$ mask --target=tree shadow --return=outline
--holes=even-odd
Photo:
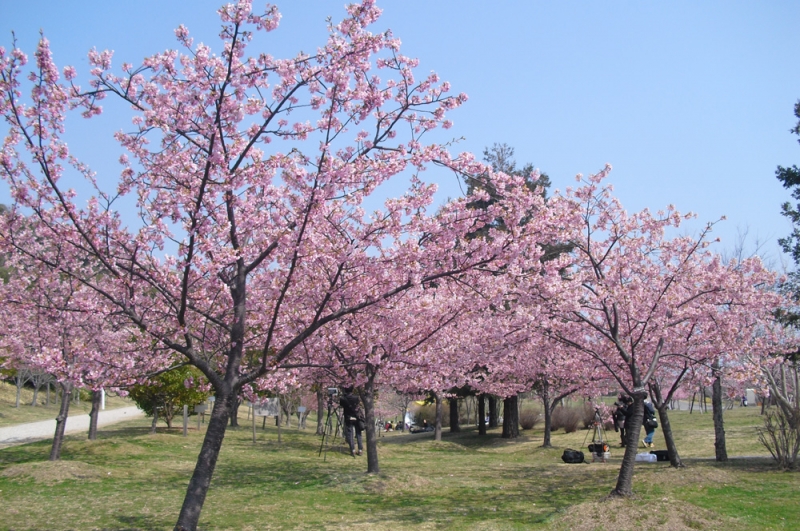
[[[110,529],[107,531],[151,531],[162,530],[171,527],[171,524],[165,521],[160,521],[153,517],[145,515],[133,516],[117,515],[116,519],[126,527],[116,528],[112,530]]]
[[[717,462],[714,457],[704,458],[686,458],[682,460],[686,466],[693,464],[700,466],[708,466],[733,469],[738,471],[759,473],[768,472],[782,472],[783,470],[772,457],[766,456],[734,456],[729,458],[726,462]]]
[[[529,443],[541,438],[535,438],[531,433],[522,433],[516,438],[502,438],[502,428],[492,428],[486,435],[480,435],[477,427],[470,426],[458,432],[443,431],[441,442],[456,445],[466,449],[501,449]],[[400,445],[436,442],[432,431],[412,434],[401,434],[379,439],[381,445]]]

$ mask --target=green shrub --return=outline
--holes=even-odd
[[[130,396],[145,414],[152,417],[155,413],[166,422],[168,427],[172,428],[172,420],[178,411],[185,405],[189,407],[190,411],[197,405],[201,404],[208,398],[208,393],[199,389],[198,384],[203,381],[202,373],[194,367],[184,366],[160,374],[152,378],[146,383],[133,386],[130,390]],[[185,385],[188,380],[193,380],[192,385]]]

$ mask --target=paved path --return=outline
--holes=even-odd
[[[0,428],[0,448],[23,444],[53,437],[56,424],[55,418],[50,420],[21,424]],[[134,406],[101,411],[98,420],[98,428],[122,421],[132,419],[143,416],[143,412]],[[89,422],[89,414],[82,414],[68,417],[65,430],[67,434],[84,431],[88,436]]]

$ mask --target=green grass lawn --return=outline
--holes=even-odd
[[[310,430],[283,429],[279,445],[276,426],[259,427],[255,444],[248,424],[228,432],[201,519],[200,529],[215,530],[309,529],[500,530],[554,529],[559,530],[723,529],[727,531],[800,528],[800,475],[778,471],[757,441],[755,427],[761,423],[757,408],[736,408],[726,413],[729,456],[753,456],[717,464],[713,459],[713,431],[710,414],[672,412],[671,419],[686,468],[677,470],[664,463],[637,464],[634,482],[635,499],[609,500],[605,498],[614,485],[623,451],[613,447],[611,462],[565,466],[559,458],[564,447],[584,448],[585,432],[553,434],[554,449],[541,449],[542,433],[536,429],[515,440],[502,440],[498,429],[481,438],[472,427],[459,434],[444,433],[443,442],[434,442],[431,434],[390,433],[379,439],[381,475],[366,475],[366,457],[351,458],[338,440],[320,457],[320,439]],[[48,463],[49,441],[0,450],[0,529],[151,530],[172,529],[203,437],[194,424],[186,439],[179,429],[148,435],[149,419],[141,419],[102,430],[99,441],[87,441],[83,435],[66,438],[62,463]],[[659,428],[656,439],[657,447],[664,448]]]

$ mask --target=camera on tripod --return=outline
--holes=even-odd
[[[327,412],[319,453],[321,456],[324,448],[327,456],[327,448],[326,443],[332,439],[336,439],[344,425],[340,412],[340,408],[336,403],[336,398],[340,393],[339,387],[326,387],[327,403]],[[334,430],[335,423],[335,432]]]

